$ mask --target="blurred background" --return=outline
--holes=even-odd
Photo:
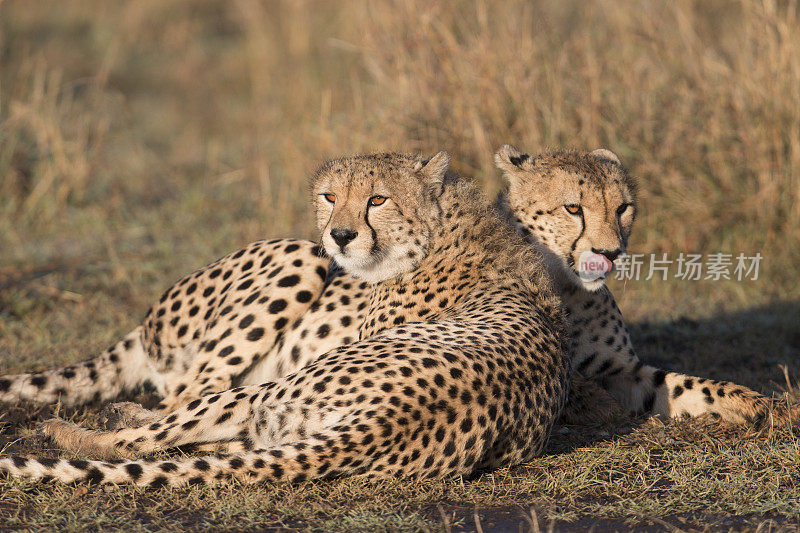
[[[800,360],[800,274],[800,27],[797,1],[658,1],[430,1],[365,2],[152,0],[38,2],[7,0],[0,3],[0,356],[5,370],[70,360],[101,347],[133,327],[159,293],[179,277],[255,239],[286,236],[315,238],[306,178],[326,158],[372,150],[450,151],[457,171],[480,180],[490,194],[501,186],[491,155],[505,141],[533,154],[548,147],[611,148],[641,181],[640,213],[630,250],[645,253],[762,253],[758,281],[611,281],[625,316],[636,322],[634,341],[646,346],[644,357],[693,369],[698,351],[724,367],[725,377],[759,382],[777,376],[776,364]]]

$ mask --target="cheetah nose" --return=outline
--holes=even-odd
[[[609,261],[613,262],[623,251],[620,247],[615,250],[611,250],[599,249],[592,248],[593,253],[602,255],[606,257]]]
[[[330,233],[332,238],[335,242],[340,248],[344,248],[350,242],[355,239],[358,234],[357,232],[349,229],[338,229],[332,229]]]

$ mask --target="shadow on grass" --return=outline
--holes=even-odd
[[[766,393],[785,390],[786,384],[780,365],[787,366],[794,386],[800,375],[800,300],[779,302],[734,312],[722,312],[701,320],[683,318],[666,322],[642,322],[631,324],[631,337],[639,357],[647,363],[669,370],[711,378],[733,381]]]

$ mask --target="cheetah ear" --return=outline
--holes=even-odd
[[[622,164],[618,156],[613,152],[607,149],[601,149],[597,149],[591,152],[589,155],[601,160],[615,164],[621,166]]]
[[[428,177],[431,183],[442,183],[449,167],[450,157],[446,151],[440,151],[432,157],[426,160],[422,160],[417,162],[414,167],[414,171],[423,173],[424,175]]]
[[[446,151],[440,151],[429,159],[418,161],[414,166],[414,171],[420,173],[427,178],[425,184],[426,188],[433,198],[437,197],[442,193],[444,181],[446,175],[449,167],[450,157]]]
[[[497,168],[507,173],[512,173],[515,171],[525,168],[529,168],[530,164],[526,165],[531,159],[529,155],[521,152],[514,147],[508,144],[504,144],[498,149],[494,156],[494,160]]]

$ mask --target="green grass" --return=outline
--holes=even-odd
[[[761,253],[764,257],[757,282],[611,281],[612,288],[632,328],[634,344],[645,361],[699,375],[730,379],[769,393],[788,388],[780,365],[787,365],[792,385],[800,368],[800,92],[800,27],[796,3],[763,1],[678,3],[409,1],[402,3],[227,2],[67,1],[38,5],[22,0],[0,2],[0,370],[10,373],[71,362],[104,348],[132,328],[163,289],[184,274],[254,239],[277,236],[314,237],[305,178],[324,158],[368,150],[450,151],[456,168],[495,191],[500,185],[490,154],[503,141],[533,152],[546,146],[607,147],[618,152],[642,184],[641,212],[631,244],[632,252]],[[128,488],[106,490],[0,481],[0,528],[126,529],[291,528],[322,530],[477,529],[474,510],[484,530],[589,529],[793,529],[800,526],[797,439],[790,427],[759,435],[700,423],[620,424],[599,428],[573,428],[555,435],[548,454],[533,463],[467,480],[371,483],[355,479],[291,486],[225,486],[154,493]],[[29,436],[35,422],[53,414],[20,406],[0,412],[0,445],[11,451],[58,453]],[[62,414],[91,425],[97,421],[97,406]]]

